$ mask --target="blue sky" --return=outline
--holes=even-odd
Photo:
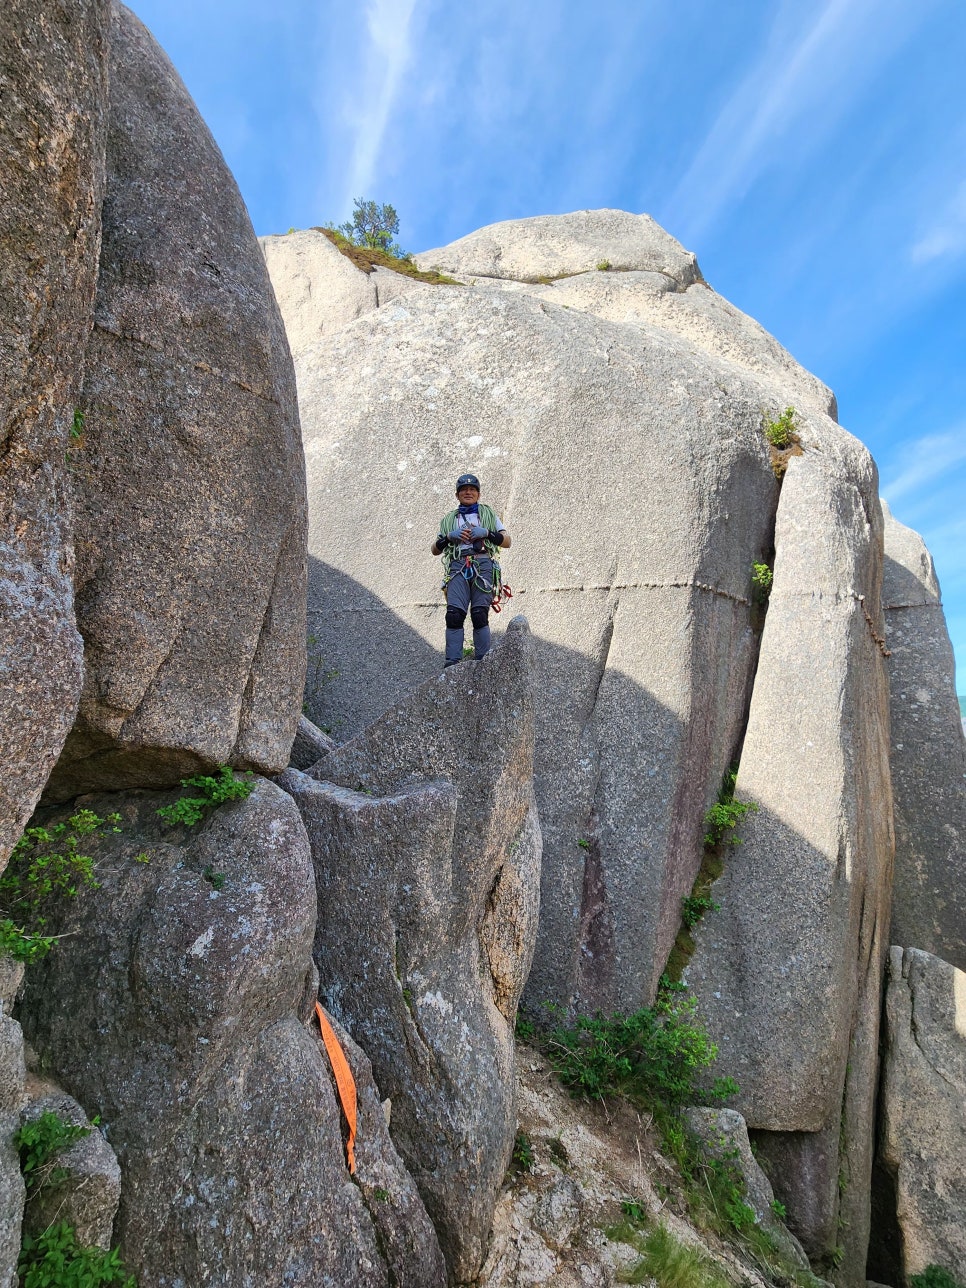
[[[966,693],[966,61],[966,7],[958,0],[600,0],[479,0],[475,7],[446,0],[361,0],[355,7],[314,0],[134,0],[133,6],[171,56],[233,168],[259,234],[346,218],[356,195],[394,203],[401,215],[400,242],[410,250],[430,249],[496,220],[600,206],[647,212],[697,255],[708,282],[761,323],[838,393],[841,422],[869,446],[879,465],[882,489],[898,518],[923,533],[935,558],[958,662],[958,690]]]

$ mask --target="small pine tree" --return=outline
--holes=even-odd
[[[355,199],[352,219],[339,226],[338,230],[353,244],[383,251],[398,258],[407,257],[398,244],[393,240],[399,230],[399,216],[391,204],[379,204],[372,200]]]

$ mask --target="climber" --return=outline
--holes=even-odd
[[[481,660],[490,649],[491,635],[488,619],[490,605],[501,590],[500,569],[494,557],[498,548],[508,549],[511,543],[509,533],[493,510],[480,502],[480,482],[474,474],[463,474],[456,482],[456,497],[460,505],[442,518],[439,532],[430,549],[434,556],[443,555],[444,567],[443,588],[446,592],[447,608],[445,616],[446,632],[445,667],[462,661],[465,617],[469,609],[472,624],[475,660]]]

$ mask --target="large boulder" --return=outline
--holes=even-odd
[[[318,1034],[310,1031],[317,979],[310,957],[317,907],[308,841],[297,810],[285,792],[258,779],[251,796],[214,810],[194,829],[163,824],[156,811],[174,796],[144,792],[90,797],[84,803],[98,813],[121,812],[120,831],[91,839],[101,888],[84,890],[62,910],[59,928],[66,936],[40,966],[31,968],[21,1012],[25,1030],[43,1062],[89,1113],[98,1113],[121,1164],[123,1182],[117,1227],[122,1257],[140,1282],[167,1288],[186,1283],[314,1285],[323,1282],[441,1288],[444,1278],[438,1243],[418,1195],[388,1138],[383,1112],[364,1056],[345,1038],[360,1098],[356,1178],[349,1175],[340,1127],[340,1108]]]
[[[65,477],[74,463],[76,444],[71,434],[92,317],[103,188],[107,104],[106,41],[109,0],[77,0],[69,6],[49,0],[10,0],[0,12],[0,99],[4,108],[0,137],[0,621],[0,870],[30,815],[73,723],[81,688],[81,643],[74,621],[70,528],[66,520]]]
[[[440,567],[427,553],[460,472],[472,468],[514,537],[504,572],[534,625],[537,687],[535,773],[544,844],[542,916],[527,1001],[633,1009],[652,998],[680,924],[681,897],[690,893],[701,860],[704,816],[741,741],[758,652],[750,568],[770,555],[779,487],[761,424],[791,402],[799,409],[800,450],[865,471],[867,459],[829,417],[832,395],[738,311],[716,304],[688,252],[645,217],[611,211],[496,225],[420,262],[462,273],[471,286],[428,286],[325,333],[299,361],[299,386],[311,502],[309,628],[320,663],[306,690],[310,717],[344,739],[363,728],[439,665],[443,634]],[[606,312],[599,301],[626,277],[650,310]],[[309,302],[282,311],[329,317],[321,279]],[[528,279],[582,273],[547,287]],[[605,260],[628,273],[595,270]],[[554,293],[569,288],[566,308]]]
[[[940,1265],[959,1281],[966,1281],[966,1174],[963,1167],[966,1142],[966,973],[932,955],[915,949],[890,948],[889,979],[886,995],[880,1157],[893,1183],[904,1277],[920,1273],[930,1265]]]
[[[896,849],[891,941],[899,946],[920,948],[966,971],[966,746],[955,685],[955,663],[932,559],[919,534],[897,522],[884,503],[885,557],[882,594],[890,659],[891,759],[895,807]]]
[[[774,575],[737,782],[737,796],[755,805],[712,893],[716,904],[697,930],[697,948],[684,976],[720,1049],[717,1071],[735,1077],[741,1088],[734,1105],[744,1115],[762,1153],[777,1152],[774,1180],[793,1227],[812,1257],[837,1256],[836,1283],[864,1283],[874,1122],[880,992],[890,906],[893,847],[888,749],[888,693],[880,605],[882,534],[876,470],[865,448],[844,434],[789,462],[776,518]]]
[[[169,785],[200,767],[224,762],[272,773],[285,766],[298,719],[304,673],[304,475],[293,372],[285,336],[256,238],[233,178],[175,70],[144,27],[122,5],[114,5],[111,40],[111,101],[100,274],[83,397],[84,435],[74,466],[77,619],[84,638],[85,679],[79,715],[49,785],[50,800],[104,787]]]
[[[435,1223],[454,1282],[473,1281],[484,1259],[496,1198],[510,1159],[516,1127],[513,1025],[534,946],[539,894],[540,840],[532,785],[533,705],[526,624],[519,619],[484,661],[456,667],[426,684],[347,744],[330,752],[306,773],[289,770],[278,780],[294,797],[309,831],[319,893],[319,917],[314,949],[323,1003],[342,1021],[371,1058],[380,1093],[392,1100],[390,1130]]]
[[[601,209],[499,222],[471,233],[445,247],[423,252],[414,257],[420,268],[476,277],[510,280],[527,283],[586,272],[605,264],[612,270],[642,270],[658,272],[684,287],[702,279],[695,256],[685,250],[648,215],[609,209]]]

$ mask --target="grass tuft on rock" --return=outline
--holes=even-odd
[[[337,229],[318,225],[312,230],[324,234],[357,268],[369,275],[378,267],[384,268],[419,281],[440,285],[463,285],[454,279],[437,271],[422,271],[411,258],[399,258],[379,248],[355,244]]]

